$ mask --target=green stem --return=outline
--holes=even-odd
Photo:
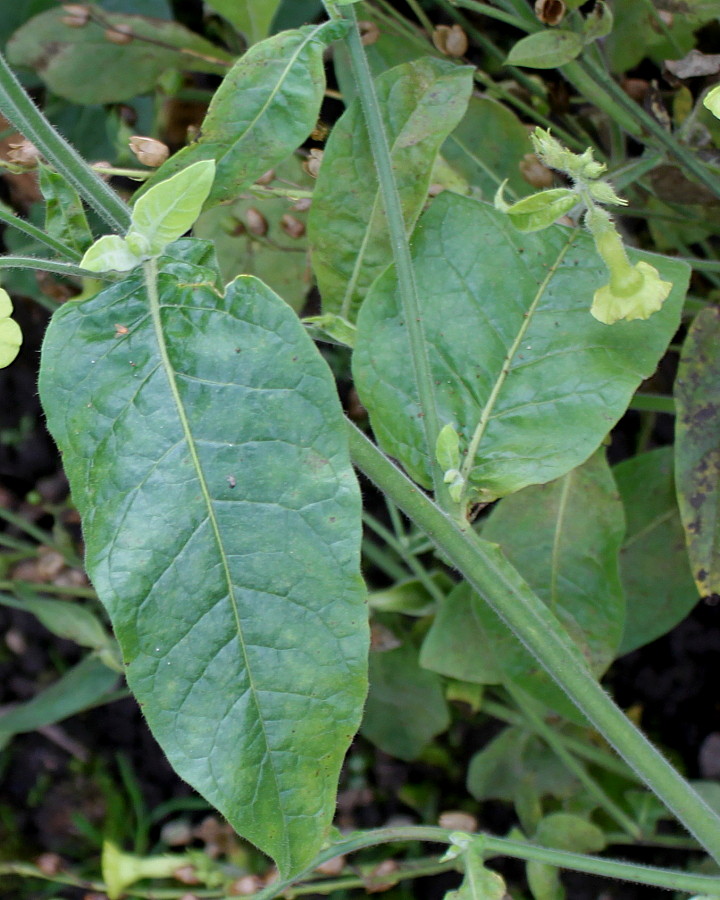
[[[97,600],[97,595],[94,589],[90,587],[45,583],[30,582],[14,579],[12,580],[0,581],[0,591],[11,591],[20,588],[40,594],[52,594]],[[36,551],[36,547],[31,548]]]
[[[0,260],[0,268],[28,268],[65,276],[74,277],[110,280],[114,277],[109,274],[101,274],[89,271],[73,264],[60,261],[26,256],[2,256]]]
[[[0,517],[10,524],[21,530],[44,546],[57,550],[63,557],[68,565],[72,567],[82,567],[82,560],[73,552],[62,546],[63,545],[55,540],[52,534],[38,527],[23,517],[9,510],[0,507]]]
[[[53,250],[61,256],[73,261],[77,261],[81,258],[81,254],[63,242],[56,239],[28,221],[21,218],[0,205],[0,221],[4,222],[14,228],[24,233],[33,239]]]
[[[366,537],[362,543],[362,552],[365,557],[391,579],[395,581],[405,581],[408,577],[408,573],[393,557],[382,548]]]
[[[423,10],[417,0],[405,0],[413,13],[429,36],[433,34],[434,28],[433,24]]]
[[[453,0],[453,5],[457,7],[464,8],[510,25],[519,29],[526,33],[530,31],[529,24],[521,17],[503,12],[495,7],[483,2],[477,2],[477,0]]]
[[[629,405],[630,410],[631,409],[647,412],[660,412],[675,415],[676,411],[674,398],[670,396],[638,393],[634,396]]]
[[[75,188],[78,192],[108,223],[117,233],[126,231],[130,222],[130,214],[127,206],[101,178],[91,169],[80,155],[52,126],[37,108],[15,77],[4,58],[0,53],[0,111],[53,165]]]
[[[445,594],[437,586],[422,564],[411,554],[401,542],[372,515],[365,512],[362,519],[405,563],[410,570],[422,584],[436,602],[441,603],[445,601]]]
[[[436,498],[445,507],[451,503],[443,479],[443,473],[434,458],[439,425],[429,359],[422,321],[418,294],[402,208],[397,188],[390,150],[372,77],[361,40],[353,7],[342,7],[340,15],[350,21],[353,27],[346,40],[352,70],[365,118],[379,183],[381,197],[384,204],[404,317],[408,333],[414,376],[418,391],[426,443],[433,462],[433,480]],[[325,0],[328,13],[337,17],[338,13],[332,0]]]
[[[594,797],[600,807],[632,838],[637,839],[642,838],[642,830],[607,794],[597,782],[588,773],[582,763],[575,758],[564,745],[563,741],[535,710],[531,701],[523,691],[510,682],[505,682],[505,688],[531,724],[533,729],[585,788],[588,794]]]
[[[589,763],[603,768],[630,781],[638,781],[637,776],[621,759],[593,745],[590,741],[576,738],[559,730],[556,734],[558,739],[562,741],[569,751],[584,759]],[[481,711],[508,724],[518,726],[526,730],[535,731],[533,723],[527,720],[522,714],[510,709],[501,703],[483,698]]]
[[[474,589],[494,610],[554,679],[567,695],[684,826],[716,860],[720,862],[720,819],[627,718],[602,689],[587,666],[586,661],[559,621],[529,587],[506,559],[498,546],[479,539],[469,524],[454,521],[444,513],[353,425],[348,422],[348,434],[354,463],[421,528],[427,533],[441,553],[462,573]]]
[[[543,862],[561,868],[680,891],[702,894],[720,894],[720,878],[627,863],[538,846],[530,843],[478,834],[487,857],[507,856],[519,859]],[[252,900],[267,900],[282,895],[298,881],[312,874],[317,867],[339,856],[370,847],[397,842],[420,841],[450,844],[453,830],[438,827],[400,826],[383,828],[366,832],[358,832],[321,852],[306,870],[292,878],[276,881],[253,896]]]

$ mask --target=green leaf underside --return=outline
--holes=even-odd
[[[663,447],[629,459],[614,467],[613,472],[626,513],[627,530],[620,556],[621,578],[626,597],[626,622],[619,655],[629,652],[663,635],[687,616],[698,601],[698,593],[691,574],[675,491],[673,472],[673,448]]]
[[[214,95],[204,122],[200,139],[181,150],[160,167],[147,185],[153,185],[198,160],[215,159],[217,174],[206,206],[235,198],[241,191],[272,167],[281,162],[305,140],[316,124],[325,88],[323,53],[327,44],[335,36],[334,23],[327,23],[317,26],[309,26],[275,35],[254,46],[234,65]]]
[[[315,189],[308,222],[308,231],[313,265],[322,299],[323,311],[336,313],[352,321],[372,281],[392,260],[392,252],[373,157],[360,101],[356,99],[336,124],[327,143]],[[378,77],[375,85],[390,148],[396,182],[408,231],[412,229],[426,199],[434,161],[444,140],[460,121],[466,109],[472,85],[472,70],[440,59],[424,58],[395,67]]]
[[[504,553],[541,599],[553,610],[582,651],[591,670],[599,677],[614,659],[623,633],[625,606],[619,573],[618,557],[625,529],[623,510],[605,456],[600,450],[582,466],[546,485],[535,485],[502,500],[493,510],[482,531],[483,539],[499,544]],[[444,604],[428,634],[422,652],[422,664],[450,676],[481,683],[515,682],[531,695],[575,721],[584,722],[571,702],[480,597],[468,598],[469,590],[462,588]],[[471,619],[473,638],[469,643],[468,615]]]
[[[65,719],[80,712],[98,701],[111,690],[118,680],[118,673],[111,670],[93,655],[89,655],[76,665],[64,673],[58,680],[31,699],[0,716],[0,750],[14,735],[38,729]]]
[[[577,33],[559,29],[538,32],[527,36],[519,40],[513,47],[506,60],[506,64],[541,69],[556,68],[573,60],[582,52],[584,44],[583,37]]]
[[[385,752],[404,760],[412,760],[418,757],[427,743],[435,736],[447,729],[450,723],[449,711],[445,700],[441,681],[435,673],[420,668],[417,650],[408,643],[396,649],[374,652],[370,656],[370,688],[361,729],[362,735]]]
[[[675,456],[675,475],[679,508],[684,527],[693,575],[701,596],[716,599],[720,596],[720,396],[718,388],[720,381],[720,360],[717,349],[720,344],[720,310],[716,307],[709,307],[698,314],[684,342],[675,387],[676,415]]]
[[[341,413],[331,376],[293,312],[254,277],[239,277],[222,296],[214,287],[215,271],[192,264],[207,251],[203,242],[182,241],[172,247],[186,262],[162,257],[158,301],[149,303],[139,271],[83,304],[66,304],[52,320],[44,348],[39,386],[50,429],[62,450],[75,501],[83,517],[88,571],[109,612],[127,664],[127,676],[154,733],[176,770],[223,813],[239,833],[273,857],[284,874],[302,869],[319,850],[334,812],[336,783],[343,755],[358,725],[366,688],[367,626],[359,568],[359,493],[349,462]],[[128,328],[128,335],[113,337],[118,320]]]
[[[224,17],[246,36],[249,44],[254,44],[266,37],[279,5],[279,0],[209,0],[208,5]]]
[[[39,165],[39,185],[45,201],[46,212],[45,219],[45,230],[51,236],[64,242],[74,250],[81,253],[93,240],[82,203],[76,191],[63,175],[53,171],[45,165]]]
[[[133,15],[102,13],[102,19],[113,25],[129,26],[137,37],[128,43],[117,44],[107,40],[104,26],[91,22],[79,29],[63,24],[62,19],[66,14],[60,5],[33,18],[19,29],[7,43],[8,60],[12,65],[34,69],[54,93],[77,104],[95,104],[119,102],[153,89],[160,75],[169,67],[224,74],[233,57],[224,50],[175,22]]]
[[[412,243],[416,281],[421,286],[420,303],[440,424],[454,423],[465,451],[474,439],[477,447],[470,472],[471,483],[489,496],[504,496],[531,484],[555,480],[588,458],[624,412],[636,388],[653,371],[677,327],[689,271],[683,262],[631,251],[632,260],[648,260],[674,287],[662,310],[646,321],[626,322],[606,327],[588,313],[594,290],[606,282],[607,274],[588,235],[555,225],[538,235],[516,233],[504,215],[486,204],[446,192],[437,197],[419,222]],[[360,312],[353,366],[356,386],[380,444],[424,487],[431,487],[430,454],[427,450],[394,270],[390,269],[376,280]]]

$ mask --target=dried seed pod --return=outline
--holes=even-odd
[[[288,213],[281,215],[280,224],[283,231],[291,237],[297,239],[304,236],[306,229],[305,224],[301,221]]]
[[[295,211],[302,212],[306,212],[310,207],[312,202],[310,197],[300,198],[292,205],[291,209]]]
[[[326,876],[337,876],[341,874],[346,864],[346,857],[342,855],[334,858],[316,867],[315,871]]]
[[[256,179],[256,183],[260,185],[266,185],[270,183],[274,180],[275,176],[275,169],[269,169],[259,177]]]
[[[536,188],[548,188],[552,186],[554,181],[552,170],[545,166],[535,154],[529,153],[524,155],[519,164],[519,170],[525,180],[531,185]]]
[[[263,882],[259,876],[252,874],[242,876],[232,882],[227,889],[228,896],[248,896],[254,894],[262,888]]]
[[[542,23],[552,26],[559,24],[565,16],[566,10],[566,5],[564,0],[536,0],[534,8],[536,16]]]
[[[129,139],[129,145],[131,150],[141,163],[148,166],[157,167],[166,161],[169,155],[169,148],[162,142],[153,138],[135,135]]]
[[[90,20],[90,11],[84,4],[63,4],[62,8],[64,13],[60,20],[65,26],[76,28],[84,27]]]
[[[134,38],[132,27],[126,24],[121,23],[108,28],[104,32],[104,36],[107,41],[119,45],[131,43]]]
[[[305,170],[311,177],[315,178],[317,177],[323,156],[323,151],[315,149],[310,149],[308,158],[304,161],[303,166]]]
[[[51,876],[57,875],[62,870],[63,864],[62,858],[57,853],[51,852],[46,852],[39,855],[35,861],[36,866],[44,875]]]
[[[477,831],[478,827],[477,819],[472,815],[468,813],[460,811],[445,811],[439,817],[438,824],[443,828],[470,833]]]
[[[262,213],[254,207],[249,207],[245,213],[245,222],[249,233],[256,236],[265,236],[268,230],[268,222]]]
[[[31,167],[36,165],[41,154],[37,147],[30,140],[24,139],[20,141],[7,144],[9,149],[7,156],[9,161],[25,166]]]
[[[380,35],[380,31],[378,25],[371,21],[359,21],[358,26],[361,38],[361,43],[366,46],[373,44],[377,41]]]
[[[437,26],[432,35],[433,44],[441,53],[454,58],[458,58],[464,56],[468,48],[468,39],[463,29],[457,23],[451,26],[443,25]]]

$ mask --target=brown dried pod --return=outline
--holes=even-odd
[[[316,867],[315,871],[326,876],[337,876],[342,873],[346,863],[346,857],[341,855],[327,861]]]
[[[46,852],[39,855],[35,861],[36,866],[44,875],[51,876],[57,875],[62,870],[63,864],[62,858],[57,853],[51,852]]]
[[[315,178],[317,177],[323,156],[323,151],[315,149],[310,149],[308,158],[304,161],[303,166],[305,170],[311,177]]]
[[[177,868],[173,873],[173,877],[182,884],[193,885],[201,884],[201,880],[198,876],[195,866],[191,865],[185,865]]]
[[[378,26],[375,22],[362,20],[357,23],[361,38],[361,43],[366,46],[373,44],[377,41],[380,35],[380,31]]]
[[[274,180],[275,176],[275,169],[269,169],[259,177],[256,179],[256,183],[260,185],[268,185]]]
[[[104,36],[106,40],[112,43],[121,45],[131,43],[134,38],[134,34],[130,25],[120,23],[104,30]]]
[[[559,24],[565,16],[566,10],[566,5],[564,0],[536,0],[534,8],[536,16],[542,23],[552,26]]]
[[[37,147],[30,140],[24,139],[18,142],[8,143],[8,152],[7,156],[8,160],[17,164],[30,167],[36,165],[41,154]]]
[[[62,8],[65,15],[61,16],[60,20],[65,26],[76,28],[84,27],[90,20],[90,11],[84,4],[63,4]]]
[[[478,827],[478,822],[474,815],[461,811],[445,811],[439,817],[438,824],[443,828],[470,833],[477,831]]]
[[[308,197],[298,199],[292,206],[291,209],[295,211],[302,212],[306,212],[311,206],[312,200]]]
[[[441,53],[454,58],[460,58],[466,54],[468,47],[468,39],[463,29],[457,23],[451,26],[441,25],[436,27],[432,35],[433,44]]]
[[[129,147],[139,161],[145,165],[153,167],[157,167],[166,161],[169,155],[169,148],[162,142],[150,137],[134,135],[129,139]]]
[[[249,207],[245,213],[245,222],[249,233],[256,236],[264,236],[268,230],[268,223],[265,217],[260,211],[253,207]]]
[[[230,896],[248,896],[253,894],[260,890],[263,886],[263,880],[257,875],[250,874],[242,876],[231,883],[225,891]]]
[[[295,217],[288,213],[281,215],[280,224],[283,231],[291,237],[297,239],[303,237],[307,228],[304,223]]]
[[[552,170],[545,166],[535,154],[529,153],[524,155],[519,164],[519,170],[525,180],[534,187],[542,189],[552,187],[554,180]]]

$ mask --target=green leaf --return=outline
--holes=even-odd
[[[11,318],[13,310],[12,302],[9,295],[4,289],[0,288],[0,368],[10,365],[16,357],[22,342],[22,333],[19,326],[15,320]]]
[[[699,598],[690,569],[675,491],[673,472],[673,449],[667,446],[633,457],[614,467],[613,472],[625,510],[627,530],[620,556],[621,579],[626,597],[626,622],[618,656],[629,652],[654,640],[667,632],[688,615]]]
[[[82,711],[86,708],[94,705],[115,686],[118,680],[118,673],[113,671],[100,661],[95,655],[91,654],[61,676],[57,681],[30,700],[0,715],[0,748],[4,747],[13,736],[40,728],[63,720]]]
[[[271,33],[276,33],[285,29],[296,28],[311,21],[322,12],[322,0],[281,0],[271,27]]]
[[[168,245],[178,239],[190,229],[198,217],[211,189],[215,173],[215,163],[211,160],[202,160],[190,165],[170,178],[155,185],[135,202],[132,213],[131,226],[126,239],[131,250],[139,255],[154,257],[160,255]]]
[[[614,19],[612,10],[604,0],[597,0],[594,7],[588,14],[583,23],[583,36],[585,44],[608,36],[612,32]]]
[[[560,217],[571,210],[579,201],[578,194],[572,190],[559,188],[539,192],[524,198],[503,210],[508,216],[514,228],[521,232],[526,233],[543,230],[551,225]]]
[[[440,466],[444,470],[458,468],[460,464],[459,435],[452,424],[448,423],[440,430],[437,438],[435,452],[436,458]]]
[[[306,139],[316,124],[325,88],[323,57],[327,44],[337,37],[337,23],[327,22],[319,25],[283,32],[254,45],[232,68],[213,97],[198,141],[184,148],[160,167],[149,183],[153,184],[199,160],[214,159],[217,165],[216,177],[208,202],[209,206],[233,199],[267,170],[280,163]]]
[[[357,99],[337,122],[327,143],[314,194],[308,225],[313,267],[318,281],[324,311],[337,313],[353,321],[371,282],[392,261],[392,252],[371,149],[360,103]],[[393,68],[376,79],[376,88],[390,147],[398,189],[408,230],[412,229],[426,199],[434,161],[442,143],[464,114],[472,86],[472,70],[446,61],[425,58]]]
[[[45,201],[46,210],[45,229],[47,233],[81,253],[92,243],[93,237],[88,224],[80,197],[64,176],[41,164],[39,168],[39,185]]]
[[[52,633],[62,638],[73,641],[84,647],[97,650],[110,648],[114,642],[98,618],[89,608],[73,602],[37,597],[32,591],[22,591],[22,599],[14,599],[5,595],[0,595],[0,605],[12,607],[33,614]]]
[[[701,11],[703,4],[689,0],[685,4],[681,15],[673,15],[670,23],[661,23],[658,10],[650,3],[613,3],[613,27],[604,44],[612,72],[620,74],[634,67],[646,57],[660,63],[667,59],[679,59],[695,47],[694,32],[703,18]],[[705,21],[717,18],[717,0],[710,0],[704,5],[712,7]],[[694,16],[690,14],[692,6],[696,8]]]
[[[99,10],[103,21],[114,27],[130,28],[134,37],[129,43],[116,44],[105,37],[106,27],[93,20],[81,28],[66,26],[62,20],[66,13],[60,5],[35,17],[21,27],[8,42],[7,52],[9,64],[35,70],[52,92],[77,104],[95,104],[119,102],[152,90],[161,74],[169,68],[224,74],[233,57],[222,49],[200,37],[178,23],[133,15],[105,13]]]
[[[520,164],[524,156],[533,152],[526,126],[505,106],[489,98],[471,97],[465,116],[443,145],[441,152],[448,163],[472,185],[480,190],[484,199],[491,200],[500,184],[506,179],[511,190],[517,195],[526,194],[532,189],[520,172]]]
[[[557,811],[542,819],[533,837],[533,841],[543,846],[579,853],[598,853],[606,847],[605,835],[598,826],[579,816]],[[561,883],[558,868],[533,860],[526,864],[528,883],[535,900],[565,900],[565,891]]]
[[[482,538],[497,544],[540,598],[554,611],[585,656],[591,670],[599,677],[615,657],[623,633],[624,617],[624,597],[619,577],[618,556],[624,533],[624,514],[602,450],[582,466],[550,484],[533,486],[504,499],[494,508],[483,529]],[[421,659],[425,666],[459,679],[491,684],[506,681],[516,682],[528,693],[575,721],[583,721],[574,706],[484,601],[463,585],[446,601],[425,639]]]
[[[85,253],[80,263],[81,267],[91,272],[99,272],[116,271],[123,272],[132,270],[142,263],[142,257],[131,250],[125,239],[117,235],[105,235],[92,244]]]
[[[584,44],[582,36],[574,32],[560,29],[554,29],[539,32],[527,36],[519,40],[513,47],[506,60],[506,65],[512,65],[538,69],[553,69],[572,61],[581,54]]]
[[[544,745],[540,738],[518,727],[513,726],[505,729],[472,757],[468,770],[467,785],[470,794],[478,800],[497,799],[514,802],[520,794],[530,789],[541,797],[549,795],[564,801],[576,791],[578,783],[552,751]]]
[[[456,890],[446,893],[444,900],[502,900],[507,894],[507,889],[503,878],[497,873],[485,867],[482,841],[472,841],[461,857],[464,871],[464,877],[460,887]]]
[[[342,759],[359,721],[365,692],[368,638],[363,586],[359,575],[360,497],[349,461],[343,418],[331,374],[292,310],[255,277],[241,277],[219,293],[216,272],[199,264],[208,255],[206,243],[186,240],[173,244],[173,258],[161,257],[157,297],[148,294],[139,271],[83,303],[64,305],[53,317],[43,349],[40,390],[50,429],[62,451],[74,498],[83,519],[87,570],[109,613],[127,665],[127,677],[152,730],[178,773],[218,808],[238,832],[274,858],[283,873],[298,872],[312,860],[322,844],[334,812],[337,780]],[[114,335],[117,321],[129,330],[120,340]]]
[[[255,196],[251,193],[244,193],[234,204],[215,207],[204,212],[194,226],[193,234],[197,237],[214,242],[224,284],[240,274],[253,274],[262,280],[298,312],[304,307],[312,282],[306,234],[298,234],[306,225],[307,210],[295,208],[295,204],[283,197]],[[275,182],[284,189],[290,184],[304,190],[312,188],[312,178],[303,171],[299,158],[292,156],[275,168]],[[247,227],[250,210],[260,212],[268,225],[265,235],[256,235]],[[287,216],[291,216],[293,224],[299,223],[298,231],[288,231]]]
[[[417,650],[409,643],[396,649],[387,651],[377,651],[370,654],[370,688],[361,729],[362,735],[385,752],[402,760],[415,760],[430,740],[449,726],[450,718],[440,679],[433,673],[424,670],[419,666]]]
[[[372,592],[369,596],[369,604],[372,609],[382,612],[395,612],[410,616],[423,617],[434,611],[436,602],[424,583],[418,579],[410,579],[393,584],[387,588]],[[444,572],[438,572],[430,575],[431,579],[441,591],[449,590],[453,583]]]
[[[225,18],[247,38],[248,44],[252,45],[268,36],[272,22],[280,4],[280,0],[208,0],[208,5]]]
[[[689,270],[683,262],[631,251],[630,258],[650,261],[674,287],[662,309],[646,321],[621,322],[610,328],[595,321],[589,311],[594,291],[607,280],[606,270],[595,250],[591,236],[555,225],[538,235],[517,233],[504,215],[488,205],[447,192],[439,195],[419,221],[412,243],[416,281],[423,287],[419,297],[439,420],[454,422],[464,447],[475,447],[469,476],[480,499],[503,496],[528,485],[558,478],[587,459],[622,415],[639,384],[652,373],[677,327]],[[356,386],[380,443],[423,487],[431,487],[431,469],[412,372],[409,343],[398,296],[395,272],[391,268],[376,281],[360,313],[353,365]]]
[[[684,341],[675,385],[676,417],[675,450],[675,474],[679,507],[684,527],[692,570],[700,596],[717,598],[720,594],[720,405],[718,393],[720,378],[720,309],[709,306],[698,314]]]

